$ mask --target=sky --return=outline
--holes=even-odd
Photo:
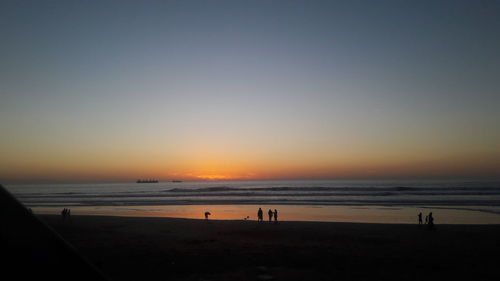
[[[500,1],[148,1],[0,1],[0,182],[95,181],[126,181],[140,178],[177,179],[296,179],[417,178],[500,178]]]

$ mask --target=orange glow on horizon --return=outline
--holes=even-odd
[[[378,159],[359,157],[354,158],[342,157],[340,153],[330,157],[329,161],[315,157],[307,158],[301,155],[292,155],[284,157],[261,157],[242,155],[238,157],[223,155],[216,157],[198,157],[188,155],[184,157],[136,157],[131,161],[125,161],[121,158],[112,157],[90,158],[81,157],[79,162],[72,159],[64,159],[60,160],[55,158],[45,161],[41,158],[36,161],[26,162],[20,161],[8,166],[0,164],[0,177],[5,182],[85,182],[108,181],[134,181],[138,179],[157,179],[161,181],[178,180],[258,180],[281,179],[352,179],[397,178],[427,177],[431,178],[463,176],[476,177],[487,176],[498,173],[499,162],[493,155],[477,157],[452,157],[441,159],[409,157],[404,159],[394,158],[382,158]]]
[[[216,175],[213,174],[209,175],[200,175],[195,178],[207,180],[226,180],[235,179],[235,178],[230,176],[224,175]]]

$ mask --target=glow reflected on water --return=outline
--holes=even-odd
[[[385,223],[417,223],[417,215],[421,211],[424,218],[429,212],[433,212],[436,224],[500,224],[500,207],[438,207],[434,206],[430,208],[422,207],[361,206],[318,206],[296,205],[280,205],[276,206],[266,205],[170,205],[166,206],[70,206],[72,215],[95,215],[118,216],[149,217],[164,217],[198,219],[204,219],[204,213],[207,211],[211,213],[210,219],[223,220],[256,220],[258,207],[262,207],[264,214],[264,220],[268,220],[267,213],[269,209],[278,209],[279,221],[307,221],[340,222]],[[62,207],[32,207],[34,212],[40,214],[60,214]]]

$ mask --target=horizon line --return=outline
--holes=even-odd
[[[376,178],[243,178],[221,179],[161,179],[149,178],[152,180],[158,180],[158,183],[163,183],[176,181],[187,182],[215,182],[250,181],[406,181],[416,181],[420,180],[427,181],[451,181],[455,180],[460,181],[500,181],[500,177],[380,177]],[[12,180],[0,181],[0,185],[15,184],[91,184],[136,183],[137,179],[129,180],[116,180],[112,179],[108,180],[58,180],[52,179],[50,180]],[[148,180],[148,178],[144,178],[143,180]]]

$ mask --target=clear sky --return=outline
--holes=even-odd
[[[140,178],[180,179],[359,178],[500,178],[500,1],[494,1],[206,1],[0,1],[0,182],[128,180]]]

